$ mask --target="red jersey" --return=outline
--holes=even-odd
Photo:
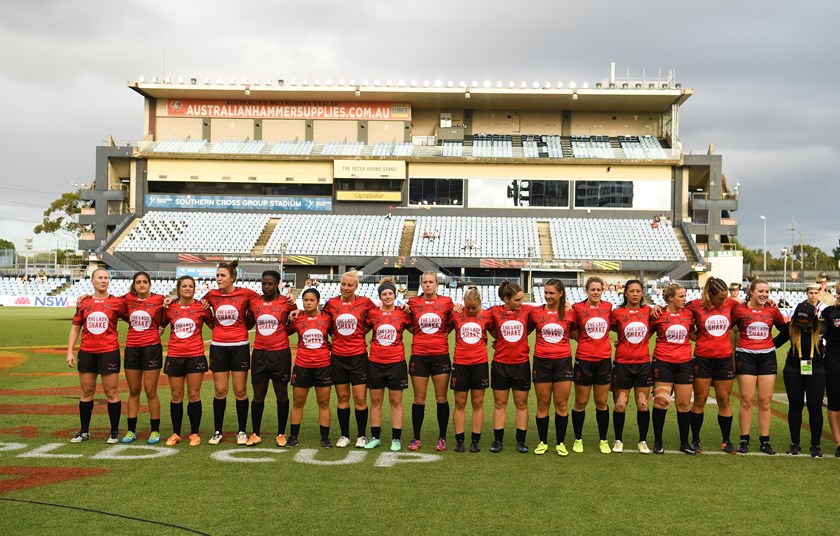
[[[125,302],[120,298],[111,295],[102,299],[90,297],[79,302],[71,324],[82,327],[80,350],[90,353],[104,353],[119,350],[119,343],[117,329],[117,322],[121,317],[124,321],[128,319],[128,312]]]
[[[126,347],[142,347],[161,343],[158,329],[164,316],[163,307],[164,295],[151,294],[146,298],[140,298],[133,294],[129,293],[122,297],[126,304],[129,316],[128,320],[129,328],[125,344]]]
[[[405,360],[405,349],[402,337],[402,332],[412,324],[408,315],[399,308],[387,312],[377,308],[368,312],[366,323],[369,329],[373,331],[369,358],[371,362],[387,364],[398,363]]]
[[[412,317],[414,329],[411,354],[416,355],[449,355],[448,337],[446,329],[453,307],[453,303],[450,297],[437,296],[432,300],[427,300],[423,295],[410,298],[408,302]]]
[[[489,312],[481,309],[476,316],[469,316],[464,310],[460,313],[451,313],[450,327],[455,331],[454,363],[461,365],[472,365],[488,363],[487,342],[487,333],[494,329],[493,319]]]
[[[205,354],[202,329],[205,324],[212,327],[213,321],[213,315],[210,309],[205,309],[201,303],[196,301],[189,305],[182,305],[176,301],[164,310],[164,316],[162,320],[162,326],[170,324],[170,335],[167,352],[168,357],[178,358],[199,357]]]
[[[558,311],[548,310],[546,305],[530,309],[530,320],[536,332],[536,337],[534,349],[534,357],[554,359],[571,358],[571,348],[568,335],[575,322],[574,312],[570,310],[565,312],[564,318],[560,319]]]
[[[709,358],[731,358],[732,352],[730,334],[732,323],[732,310],[739,302],[731,298],[727,298],[720,306],[707,309],[703,306],[702,300],[693,300],[687,304],[686,309],[693,313],[694,321],[697,331],[697,338],[694,351],[694,355]]]
[[[611,329],[617,333],[617,340],[615,344],[615,362],[625,364],[641,364],[650,362],[649,340],[651,336],[650,323],[651,308],[645,304],[638,309],[631,309],[627,307],[620,307],[613,310],[610,316]]]
[[[780,327],[784,325],[785,321],[779,309],[766,303],[762,309],[752,309],[745,303],[740,303],[732,309],[731,315],[733,324],[737,326],[740,332],[736,350],[748,353],[762,353],[775,348],[772,337],[772,326]]]
[[[691,361],[691,343],[688,336],[693,322],[693,313],[685,308],[678,313],[673,313],[663,310],[659,317],[650,321],[651,328],[655,330],[657,335],[656,344],[654,348],[654,358],[671,363],[682,363]]]
[[[577,360],[586,361],[599,361],[610,358],[612,354],[612,347],[609,336],[609,324],[612,307],[610,303],[601,301],[597,306],[590,306],[586,300],[572,305],[572,309],[575,314],[576,326],[578,333],[578,343],[575,356]]]
[[[295,360],[296,366],[307,368],[319,368],[331,365],[330,345],[328,339],[332,324],[331,316],[323,312],[319,312],[314,316],[310,316],[305,313],[300,313],[289,326],[298,337],[298,342]]]
[[[248,317],[254,320],[256,329],[254,349],[270,351],[284,350],[290,347],[286,326],[290,312],[297,309],[296,305],[286,296],[279,295],[272,301],[265,301],[263,296],[250,300],[248,307]]]
[[[518,311],[507,310],[503,305],[496,305],[487,310],[493,320],[493,328],[491,332],[494,336],[493,346],[494,350],[494,361],[504,364],[520,364],[529,362],[529,350],[528,334],[534,328],[530,318],[530,312],[534,307],[527,305],[522,305]]]
[[[213,308],[215,319],[212,335],[212,344],[218,346],[236,346],[248,344],[248,332],[245,322],[245,318],[251,299],[260,299],[260,295],[251,289],[236,286],[231,294],[223,294],[219,289],[213,289],[206,294],[203,299],[207,300]]]
[[[333,353],[338,356],[352,356],[364,354],[368,351],[365,338],[366,328],[366,319],[369,311],[377,309],[376,305],[367,297],[356,297],[348,302],[343,301],[341,296],[335,296],[326,302],[323,311],[331,316],[333,321],[332,344]]]

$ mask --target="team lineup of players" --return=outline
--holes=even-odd
[[[484,393],[490,387],[493,397],[491,453],[503,450],[509,395],[515,406],[516,451],[527,454],[528,399],[532,384],[537,398],[536,428],[540,440],[533,452],[544,455],[549,449],[549,413],[553,404],[556,454],[567,457],[566,439],[572,391],[573,452],[584,452],[583,431],[590,396],[594,401],[600,453],[623,452],[625,413],[633,390],[639,434],[637,449],[643,453],[663,454],[666,415],[672,399],[676,405],[680,452],[693,455],[703,450],[700,438],[706,401],[714,385],[722,450],[732,454],[750,452],[753,408],[757,407],[760,452],[776,454],[770,442],[771,398],[777,372],[776,348],[791,342],[782,374],[789,399],[790,455],[799,454],[803,408],[809,411],[811,457],[821,457],[822,399],[827,392],[829,421],[840,457],[840,307],[832,305],[819,312],[809,301],[798,305],[788,323],[769,298],[769,284],[758,278],[749,285],[745,302],[732,298],[724,281],[710,276],[700,298],[687,303],[685,288],[675,283],[662,289],[666,307],[644,305],[643,283],[633,279],[624,284],[624,303],[617,307],[600,299],[605,285],[597,276],[586,280],[586,301],[567,305],[564,283],[556,278],[544,284],[544,306],[523,305],[523,290],[515,283],[503,282],[497,291],[503,303],[484,310],[478,288],[468,287],[462,304],[437,294],[437,275],[428,271],[421,276],[422,293],[397,306],[395,284],[386,278],[378,288],[381,305],[355,294],[359,275],[351,271],[341,276],[340,292],[321,308],[319,291],[311,287],[301,293],[302,310],[279,291],[280,274],[270,270],[262,274],[262,294],[235,285],[237,261],[217,267],[217,288],[195,301],[195,281],[187,275],[178,279],[175,298],[152,294],[150,276],[142,271],[134,275],[130,293],[120,298],[109,294],[108,270],[98,269],[92,274],[93,295],[81,297],[71,325],[66,363],[78,369],[81,391],[79,406],[81,428],[70,442],[88,441],[97,376],[107,397],[110,426],[109,443],[136,441],[141,391],[146,394],[150,416],[149,444],[161,441],[157,386],[161,369],[169,377],[172,433],[164,442],[172,447],[182,441],[183,401],[186,386],[190,446],[201,445],[201,384],[208,369],[214,380],[212,445],[221,443],[229,386],[233,385],[238,427],[237,444],[250,446],[262,443],[262,420],[269,383],[274,387],[277,409],[277,446],[298,446],[303,412],[310,390],[314,387],[318,408],[321,447],[330,448],[330,396],[335,388],[340,434],[335,447],[350,446],[351,401],[357,427],[356,448],[380,448],[386,388],[392,424],[390,450],[402,450],[403,393],[411,380],[414,396],[411,411],[413,435],[407,449],[419,451],[429,380],[433,383],[438,429],[437,451],[446,451],[450,414],[448,388],[454,392],[455,452],[479,452],[484,416]],[[121,405],[117,381],[122,364],[116,325],[120,318],[129,324],[122,363],[129,388],[127,434],[119,436]],[[730,396],[736,376],[739,383],[739,439],[730,439],[733,420]],[[202,337],[204,324],[213,329],[208,362]],[[403,334],[407,330],[413,334],[410,361],[406,364]],[[608,443],[610,391],[613,399],[613,444]],[[160,336],[168,325],[170,333],[165,362]],[[471,438],[466,441],[466,407],[471,404]],[[254,349],[250,352],[248,331],[255,327]],[[654,439],[652,450],[646,442],[652,420]],[[249,405],[247,382],[250,370],[253,398]],[[488,335],[492,336],[493,360],[488,359]],[[289,337],[298,338],[294,360]],[[533,354],[527,336],[535,331]],[[730,333],[738,331],[734,352]],[[652,357],[648,340],[656,335]],[[246,433],[250,408],[252,433]],[[570,339],[578,341],[574,358]],[[449,333],[456,339],[450,354]],[[840,281],[834,288],[840,304]],[[618,334],[614,346],[609,331]],[[293,387],[291,405],[287,384]]]

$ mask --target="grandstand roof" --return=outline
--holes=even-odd
[[[480,109],[555,110],[559,109],[601,111],[614,111],[665,112],[673,105],[685,102],[693,93],[692,88],[662,88],[661,84],[650,82],[660,89],[610,88],[522,88],[472,87],[383,87],[356,85],[335,86],[265,85],[239,83],[230,85],[197,83],[129,82],[128,87],[146,97],[157,98],[201,99],[206,98],[245,100],[285,100],[289,101],[310,100],[353,102],[408,102],[419,108],[433,108],[450,107]]]

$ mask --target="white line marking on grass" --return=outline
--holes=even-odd
[[[346,465],[359,463],[363,461],[367,453],[362,451],[358,451],[348,450],[345,458],[341,460],[319,460],[315,459],[319,451],[318,449],[301,449],[294,457],[294,462],[316,465],[320,465],[324,466],[329,465]]]
[[[177,450],[173,448],[142,445],[114,445],[91,457],[94,459],[118,460],[133,459],[143,459],[160,458],[172,455],[177,454]]]
[[[81,454],[51,454],[51,452],[59,448],[69,446],[69,443],[48,443],[29,452],[20,454],[16,457],[27,458],[42,458],[53,459],[57,458],[61,459],[68,458],[80,458],[84,456]]]
[[[4,452],[16,450],[21,450],[28,447],[23,443],[16,443],[10,442],[12,443],[0,443],[0,452]]]
[[[389,468],[394,466],[399,463],[425,463],[439,461],[443,457],[433,454],[411,453],[385,452],[378,457],[374,465],[376,467],[385,467]]]
[[[281,454],[289,451],[285,449],[275,449],[251,448],[245,449],[238,448],[234,449],[228,449],[215,452],[210,457],[217,461],[225,462],[248,463],[256,463],[273,462],[277,460],[269,457],[255,457],[251,455],[270,454]],[[244,454],[247,456],[240,456]]]

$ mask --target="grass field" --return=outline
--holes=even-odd
[[[840,523],[840,461],[834,457],[826,423],[823,445],[827,458],[754,455],[736,456],[719,455],[715,405],[707,407],[703,438],[708,453],[692,457],[669,451],[665,456],[640,455],[631,448],[623,454],[600,455],[593,410],[588,413],[584,436],[586,452],[565,458],[517,454],[513,447],[513,410],[511,404],[504,452],[490,454],[492,399],[488,391],[481,454],[434,453],[437,425],[430,395],[420,455],[349,449],[318,450],[317,418],[312,394],[304,419],[299,449],[279,449],[269,440],[259,448],[237,447],[232,440],[235,415],[231,393],[226,420],[226,441],[215,447],[206,444],[212,421],[212,382],[203,385],[204,412],[201,447],[148,447],[144,440],[129,446],[105,444],[107,421],[104,395],[99,390],[93,420],[94,440],[74,446],[67,441],[78,428],[78,379],[63,361],[72,310],[0,307],[0,534],[138,534],[392,533],[409,534],[472,533],[542,533],[836,534]],[[773,403],[772,439],[776,449],[784,452],[789,441],[784,405]],[[264,437],[272,438],[275,419],[273,395],[269,394],[263,421]],[[168,413],[169,391],[162,375],[161,388],[163,437],[171,432]],[[666,448],[674,450],[679,442],[673,407],[666,425]],[[632,448],[636,443],[635,407],[629,409],[624,441]],[[411,437],[411,390],[405,392],[404,446]],[[532,393],[528,444],[533,448],[537,442],[533,418],[536,403]],[[138,431],[149,429],[143,396]],[[387,407],[382,440],[391,439]],[[338,439],[337,425],[333,419],[332,440]],[[780,375],[776,390],[783,392]],[[123,383],[122,400],[128,399]]]

